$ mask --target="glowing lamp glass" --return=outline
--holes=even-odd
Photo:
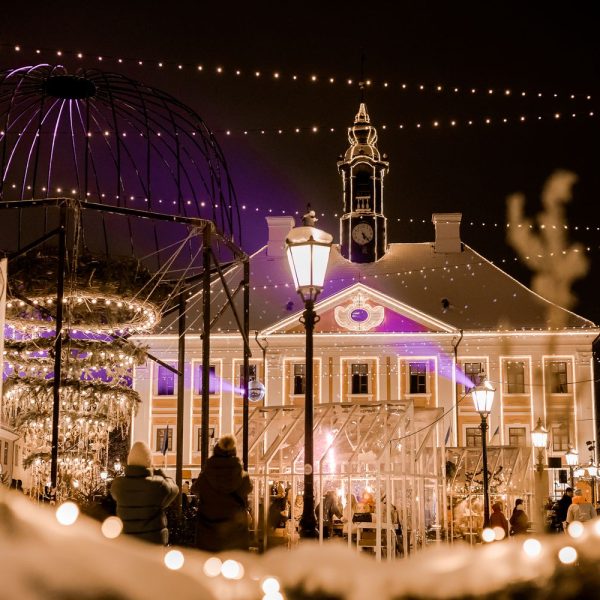
[[[597,477],[598,473],[598,469],[597,465],[593,464],[590,464],[587,468],[588,473],[590,477]]]
[[[548,430],[544,427],[542,423],[541,418],[539,418],[536,426],[531,433],[532,444],[535,448],[543,450],[547,447],[548,437]]]
[[[296,227],[289,232],[286,241],[286,251],[290,268],[296,289],[300,293],[304,300],[314,300],[323,288],[333,237],[329,234],[313,227]]]
[[[566,461],[569,466],[577,466],[578,462],[578,452],[572,447],[571,447],[565,456]]]
[[[487,416],[491,412],[495,393],[495,389],[488,380],[484,380],[484,381],[471,390],[471,394],[475,410],[483,416]]]

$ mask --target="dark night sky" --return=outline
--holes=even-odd
[[[576,288],[581,301],[575,311],[600,323],[595,282],[600,272],[599,232],[585,232],[585,226],[600,227],[600,170],[598,166],[600,43],[592,3],[575,2],[554,13],[549,7],[530,8],[508,3],[486,3],[476,10],[457,8],[458,2],[417,9],[418,3],[298,2],[215,3],[130,1],[93,3],[62,2],[15,5],[3,10],[0,38],[0,66],[4,69],[40,61],[98,67],[97,55],[144,59],[144,66],[105,58],[101,65],[167,91],[195,109],[217,133],[227,157],[240,202],[255,210],[244,238],[246,250],[253,250],[266,240],[266,211],[302,211],[308,201],[324,216],[318,225],[338,235],[336,214],[341,208],[341,186],[335,162],[347,145],[345,127],[350,125],[360,98],[358,88],[341,82],[359,77],[361,49],[365,52],[365,77],[373,80],[366,97],[372,120],[379,129],[379,148],[389,156],[390,171],[385,192],[386,214],[390,221],[391,241],[426,241],[432,238],[431,212],[463,212],[462,239],[527,284],[529,272],[514,262],[515,252],[505,244],[505,227],[491,228],[489,223],[505,223],[505,197],[514,191],[526,192],[530,216],[539,210],[539,193],[544,180],[557,168],[571,169],[579,175],[573,202],[568,207],[572,238],[590,247],[592,271]],[[90,55],[82,60],[45,51],[37,58],[33,48],[70,50]],[[276,130],[319,126],[319,133],[277,134]],[[495,89],[495,94],[468,94],[469,89]],[[435,92],[437,83],[460,92]],[[202,75],[186,65],[203,63]],[[9,47],[18,42],[24,47],[19,55]],[[437,130],[430,125],[436,118],[445,124]],[[161,71],[155,65],[160,59],[169,64]],[[516,120],[522,113],[529,118],[523,125]],[[242,130],[268,130],[243,136]],[[598,112],[598,118],[583,117],[590,111]],[[452,118],[460,123],[455,129],[448,125]],[[180,72],[175,66],[179,61],[187,66]],[[250,75],[258,69],[263,74],[259,79]],[[551,116],[558,111],[564,116],[557,121]],[[473,118],[474,126],[460,124]],[[511,88],[510,98],[500,91]],[[488,116],[493,125],[482,124]]]

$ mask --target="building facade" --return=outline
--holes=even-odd
[[[315,328],[314,393],[316,403],[410,400],[418,407],[442,407],[444,416],[433,425],[439,443],[451,447],[478,447],[481,443],[480,416],[474,411],[468,391],[485,376],[497,387],[488,429],[489,445],[519,447],[532,456],[531,433],[539,418],[549,430],[548,457],[555,457],[565,466],[564,455],[570,446],[578,449],[584,461],[586,442],[597,440],[592,345],[600,330],[594,323],[551,303],[528,289],[462,242],[460,235],[461,213],[433,214],[431,243],[389,243],[384,210],[384,177],[389,167],[377,148],[377,134],[363,103],[349,132],[350,146],[338,166],[342,179],[343,214],[340,219],[340,243],[332,248],[324,289],[315,306],[320,319]],[[303,405],[305,386],[304,329],[299,320],[303,307],[294,289],[285,254],[285,236],[296,224],[292,217],[267,217],[268,237],[266,245],[251,257],[251,377],[265,383],[265,398],[252,406]],[[242,413],[242,342],[230,310],[223,310],[211,334],[210,435],[215,437],[240,430]],[[175,466],[176,422],[176,380],[172,372],[150,361],[135,370],[134,385],[143,400],[134,422],[133,438],[147,440],[154,451],[156,463]],[[202,341],[192,328],[186,337],[183,457],[185,476],[195,476],[200,467],[200,450]],[[177,363],[177,335],[155,335],[141,338],[155,356],[172,365]],[[550,311],[561,311],[564,327],[550,329]],[[215,283],[212,300],[216,307],[226,299]],[[201,310],[201,301],[189,305],[189,315]],[[235,268],[226,276],[235,277]]]

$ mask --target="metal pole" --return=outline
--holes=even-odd
[[[489,508],[488,474],[487,451],[487,415],[481,415],[482,450],[483,474],[484,511],[484,522],[483,524],[484,528],[489,526],[490,515]]]
[[[51,441],[51,495],[55,496],[57,484],[58,464],[59,424],[60,405],[61,369],[62,341],[63,315],[64,282],[65,278],[66,230],[66,206],[60,206],[60,222],[58,230],[59,241],[58,248],[57,287],[56,310],[56,317],[54,353],[53,407]]]
[[[303,511],[300,523],[300,538],[315,538],[319,536],[314,509],[314,469],[313,446],[313,338],[314,326],[317,320],[314,308],[314,300],[310,299],[305,301],[305,310],[301,320],[304,324],[306,333],[306,359],[305,371],[306,375],[305,396],[305,434],[304,495]]]
[[[211,258],[211,234],[210,227],[205,226],[203,232],[203,321],[202,344],[202,392],[201,415],[201,468],[203,469],[208,458],[209,446],[209,411],[210,405],[209,401],[210,355],[210,290]]]
[[[574,475],[574,467],[570,465],[569,464],[570,478],[570,485],[573,490],[575,490]]]
[[[249,284],[250,274],[250,270],[249,259],[244,260],[244,279],[243,283],[244,287],[243,294],[244,314],[243,323],[245,336],[244,337],[243,370],[244,387],[243,392],[243,422],[242,433],[243,437],[242,450],[243,466],[244,470],[248,470],[248,431],[249,409],[249,361],[250,355],[249,338],[250,326],[249,322],[250,314],[250,288]]]
[[[183,452],[183,443],[184,429],[183,425],[184,413],[184,382],[185,358],[186,304],[184,294],[180,293],[178,297],[178,365],[177,386],[177,414],[176,437],[176,482],[181,494],[182,484]]]

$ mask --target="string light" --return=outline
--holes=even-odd
[[[398,89],[405,91],[414,90],[419,93],[433,93],[437,95],[447,93],[455,95],[463,92],[472,95],[482,94],[488,97],[492,95],[507,99],[517,96],[524,97],[530,96],[539,99],[548,97],[555,99],[563,98],[573,101],[580,99],[590,101],[593,96],[588,92],[545,92],[539,91],[535,92],[524,90],[517,92],[510,88],[491,88],[479,89],[475,87],[461,87],[445,83],[428,83],[410,84],[406,82],[399,82],[387,77],[380,80],[368,79],[364,81],[365,85],[388,90]],[[181,72],[186,68],[195,68],[198,72],[204,69],[196,63],[178,62],[170,60],[150,60],[142,58],[124,57],[117,57],[107,54],[101,54],[62,49],[54,50],[47,48],[34,48],[20,44],[14,45],[5,43],[0,46],[18,53],[28,50],[38,55],[46,53],[60,56],[73,56],[80,60],[87,59],[101,61],[114,61],[119,64],[131,64],[140,67],[155,66],[160,69],[172,67]],[[303,79],[312,84],[320,82],[333,84],[342,79],[331,76],[327,77],[319,77],[315,72],[310,72],[304,78],[296,73],[286,73],[282,71],[277,71],[272,79],[297,81]],[[219,76],[227,71],[239,77],[243,73],[238,69],[228,69],[224,64],[219,63],[214,72]],[[260,77],[261,69],[254,69],[255,77]],[[348,85],[352,85],[356,82],[351,78],[345,80]]]

